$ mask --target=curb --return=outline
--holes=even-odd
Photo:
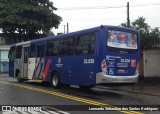
[[[102,88],[106,89],[106,88],[110,90],[121,91],[126,91],[132,93],[146,94],[147,95],[156,96],[160,97],[160,95],[154,94],[149,92],[145,92],[136,90],[129,90],[125,89],[127,90],[115,88],[101,86],[95,86],[98,88]]]
[[[5,77],[9,75],[7,74],[0,73],[0,77]]]
[[[144,94],[152,96],[156,96],[160,97],[160,95],[153,94],[148,92],[138,91],[133,91],[135,90],[131,91],[133,90],[127,90],[128,92],[135,93]],[[125,90],[120,90],[123,91]]]

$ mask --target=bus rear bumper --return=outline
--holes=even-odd
[[[138,79],[139,73],[134,74],[136,75],[130,76],[113,76],[104,74],[101,72],[99,73],[97,73],[96,76],[96,84],[111,83],[137,83],[138,81]]]

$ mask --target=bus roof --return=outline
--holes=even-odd
[[[130,30],[136,32],[138,31],[130,28],[129,28],[117,26],[103,25],[96,27],[82,30],[78,31],[65,34],[61,34],[56,36],[51,36],[42,38],[29,41],[19,43],[15,44],[14,44],[10,47],[18,46],[19,45],[23,45],[31,43],[35,43],[38,42],[36,43],[46,41],[54,38],[54,39],[67,37],[71,37],[75,35],[79,34],[79,35],[87,33],[95,32],[102,28],[106,28],[105,27],[117,29],[123,28],[123,30]]]
[[[98,31],[98,29],[101,27],[95,27],[93,28],[87,29],[79,31],[69,33],[57,35],[56,36],[51,36],[39,39],[33,40],[32,39],[32,43],[45,41],[48,40],[52,39],[54,37],[54,39],[67,37],[71,37],[78,34],[81,35],[81,34],[90,33]]]

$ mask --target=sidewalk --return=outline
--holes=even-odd
[[[8,76],[9,78],[8,73],[0,73],[0,76],[4,76],[4,77]]]
[[[160,96],[160,77],[155,78],[151,77],[153,78],[147,78],[139,79],[139,82],[134,86],[128,86],[116,87],[116,89],[121,90],[132,92],[140,93],[145,94],[157,96]]]

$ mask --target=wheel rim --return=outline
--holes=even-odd
[[[54,75],[52,83],[54,84],[52,85],[56,87],[58,85],[59,81],[58,75]]]

